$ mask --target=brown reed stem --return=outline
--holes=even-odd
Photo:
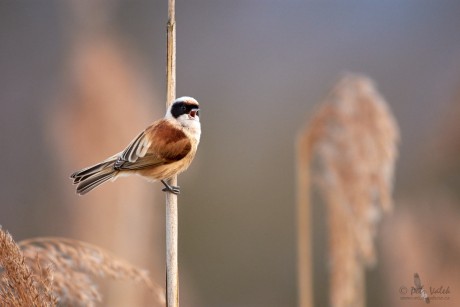
[[[309,166],[311,149],[308,133],[302,133],[297,139],[296,150],[297,148],[297,168],[297,234],[298,248],[297,253],[298,277],[298,295],[299,307],[313,307],[312,280],[312,250],[311,227],[310,188],[310,170]]]
[[[172,193],[166,193],[166,295],[167,307],[179,307],[179,292],[178,269],[178,213],[177,196]],[[167,97],[166,108],[174,101],[176,94],[176,38],[175,15],[175,0],[168,0],[168,13],[167,36]],[[169,181],[169,185],[177,186],[177,176],[173,176]]]

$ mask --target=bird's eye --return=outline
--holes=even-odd
[[[185,105],[182,105],[181,108],[182,111],[186,111],[186,109],[187,109]]]

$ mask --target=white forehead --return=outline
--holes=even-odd
[[[192,97],[187,96],[183,96],[183,97],[178,98],[172,103],[179,102],[183,102],[187,101],[191,103],[194,103],[198,105],[199,104],[197,100]]]
[[[199,105],[198,101],[192,97],[187,96],[183,96],[179,98],[178,98],[171,103],[166,111],[165,117],[168,118],[172,118],[171,111],[172,106],[177,102],[184,102],[186,101],[190,103],[195,103],[193,104]]]

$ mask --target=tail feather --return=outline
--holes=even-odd
[[[111,169],[105,169],[98,173],[85,178],[80,181],[77,187],[77,194],[82,195],[83,195],[89,192],[101,184],[115,177],[118,172],[118,171]]]
[[[83,195],[87,193],[96,187],[105,182],[113,178],[117,175],[118,171],[113,169],[114,161],[116,160],[112,157],[107,160],[97,164],[84,169],[78,171],[69,176],[74,180],[73,183],[78,184],[77,189],[77,194]]]
[[[74,179],[74,183],[78,183],[93,175],[98,173],[107,168],[112,166],[113,165],[115,161],[114,159],[110,159],[97,164],[78,171],[74,173],[69,177],[73,179]]]

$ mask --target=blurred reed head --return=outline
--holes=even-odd
[[[323,105],[313,118],[308,129],[308,135],[314,145],[314,150],[320,163],[320,171],[316,173],[318,183],[326,199],[335,200],[346,209],[346,213],[353,223],[359,252],[358,256],[368,264],[375,262],[375,252],[372,241],[375,231],[376,222],[381,218],[382,212],[389,212],[392,207],[392,190],[395,160],[397,156],[397,144],[399,140],[399,132],[396,122],[385,101],[377,91],[372,81],[368,77],[353,75],[346,75],[336,85],[326,99]]]
[[[376,234],[377,223],[384,212],[390,211],[392,207],[392,191],[394,166],[397,155],[397,144],[399,140],[399,132],[396,122],[385,101],[377,91],[372,81],[367,77],[356,75],[345,75],[336,85],[299,137],[298,149],[308,161],[299,161],[299,167],[305,167],[314,157],[318,163],[318,167],[315,171],[315,177],[328,208],[329,245],[331,278],[331,306],[359,306],[364,304],[364,265],[373,265],[376,261],[373,239]]]

